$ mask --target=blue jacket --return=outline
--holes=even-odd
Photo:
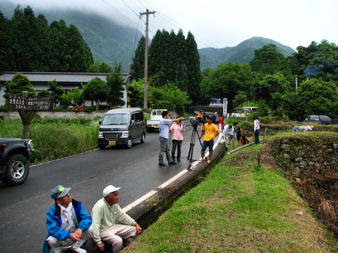
[[[71,232],[66,230],[61,227],[62,220],[61,219],[61,211],[59,206],[55,203],[49,210],[46,215],[47,220],[46,222],[48,233],[47,237],[52,236],[61,241],[65,240],[70,238]],[[77,217],[78,223],[78,228],[85,232],[89,228],[92,223],[92,218],[82,206],[80,201],[77,201],[73,199],[72,202]],[[46,239],[43,248],[43,253],[49,253],[49,247]]]

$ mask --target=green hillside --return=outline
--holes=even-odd
[[[277,46],[277,50],[284,55],[288,56],[295,52],[292,48],[283,45],[273,40],[265,38],[259,37],[254,37],[249,39],[242,42],[234,47],[227,47],[219,49],[215,48],[205,48],[199,49],[201,66],[201,69],[205,69],[207,67],[216,68],[220,64],[225,62],[229,62],[248,63],[253,59],[255,50],[260,48],[268,44],[274,44]]]
[[[93,12],[89,12],[73,10],[41,10],[33,8],[35,15],[43,14],[45,16],[49,23],[63,19],[68,25],[72,24],[76,26],[87,43],[91,50],[95,60],[103,61],[111,65],[113,65],[118,62],[122,62],[124,72],[128,69],[132,61],[133,53],[137,46],[138,41],[142,35],[142,33],[134,28],[122,25],[112,20]],[[0,9],[2,13],[9,18],[13,17],[13,12],[17,5],[7,2],[3,3],[0,3]],[[21,6],[21,8],[25,8],[27,6]]]

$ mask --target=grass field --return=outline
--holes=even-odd
[[[273,164],[270,159],[263,161],[259,167],[256,161],[257,153],[262,145],[255,145],[231,155],[227,155],[210,173],[205,180],[174,203],[172,207],[161,216],[158,221],[145,230],[124,252],[331,252],[337,249],[337,241],[331,238],[326,230],[322,228],[316,219],[312,216],[307,204],[299,197],[290,183]]]
[[[36,163],[56,159],[92,149],[97,148],[97,137],[99,125],[99,119],[52,119],[37,119],[33,121],[30,127],[30,139],[32,139],[35,150],[31,162]],[[15,120],[0,120],[0,136],[7,137],[14,137],[21,138],[23,137],[22,128],[22,124],[20,118]]]

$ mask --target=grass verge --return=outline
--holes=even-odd
[[[288,180],[283,177],[278,169],[271,163],[261,162],[260,167],[255,161],[261,145],[256,145],[249,148],[227,156],[211,171],[206,180],[188,192],[184,196],[174,203],[172,207],[160,217],[158,221],[145,230],[124,252],[327,252],[334,251],[338,242],[328,237],[326,232],[312,216],[307,204],[298,196]]]
[[[35,150],[32,157],[32,162],[37,163],[47,161],[64,157],[89,150],[93,149],[97,147],[97,137],[99,125],[98,123],[99,119],[59,119],[51,118],[49,119],[35,119],[30,126],[30,139],[32,139]],[[20,118],[15,120],[4,120],[0,121],[0,136],[23,138],[22,125]]]

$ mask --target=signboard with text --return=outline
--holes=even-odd
[[[45,111],[50,109],[52,101],[51,97],[28,97],[27,95],[19,96],[13,95],[9,95],[6,100],[6,104],[14,109],[18,110],[31,111]]]

